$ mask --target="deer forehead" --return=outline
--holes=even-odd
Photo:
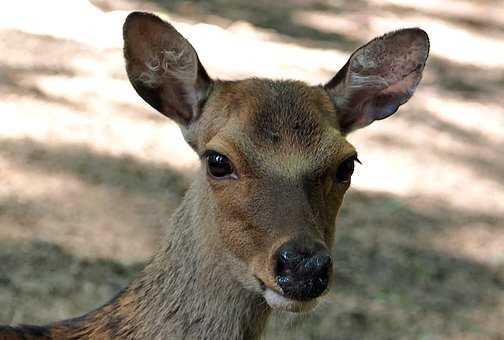
[[[222,84],[222,89],[218,90],[210,105],[210,112],[214,106],[218,110],[226,109],[226,122],[219,121],[221,128],[210,136],[205,148],[210,149],[214,148],[226,153],[236,161],[244,160],[255,171],[259,171],[265,174],[287,178],[298,178],[328,166],[354,150],[341,133],[334,122],[336,114],[334,107],[327,93],[321,87],[312,87],[297,81],[278,81],[258,79],[249,79],[244,81]]]

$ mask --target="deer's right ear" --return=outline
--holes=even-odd
[[[127,73],[131,83],[139,95],[154,108],[166,116],[185,126],[196,120],[201,113],[202,106],[208,97],[212,86],[212,81],[201,64],[194,48],[172,25],[151,14],[139,12],[133,12],[127,16],[123,29],[124,47]]]

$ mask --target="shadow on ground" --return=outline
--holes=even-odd
[[[410,152],[428,152],[446,162],[452,162],[460,165],[474,173],[477,176],[493,182],[495,186],[502,187],[504,183],[504,160],[498,156],[504,146],[503,142],[485,134],[484,131],[477,130],[477,126],[473,128],[464,128],[445,119],[441,119],[440,116],[424,108],[422,109],[412,109],[400,117],[412,128],[428,128],[432,130],[432,139],[430,143],[419,143],[411,138],[407,138],[403,136],[396,135],[379,134],[370,138],[375,142],[388,148],[401,150],[407,150]],[[464,148],[455,149],[447,145],[440,145],[435,142],[435,134],[444,136],[448,138],[453,142],[467,146]],[[484,120],[489,118],[481,114],[479,119]]]
[[[188,177],[192,171],[186,171],[184,175],[167,164],[160,164],[139,160],[131,156],[116,156],[98,152],[84,145],[79,144],[51,145],[36,142],[30,139],[2,139],[0,143],[0,155],[19,165],[32,170],[49,175],[70,174],[91,185],[99,185],[118,188],[130,192],[140,192],[146,195],[153,195],[165,193],[179,198],[185,191],[189,183]]]
[[[213,21],[217,18],[217,23],[224,24],[229,24],[235,21],[246,21],[257,27],[265,29],[273,29],[286,37],[297,39],[296,43],[303,46],[335,48],[348,51],[360,41],[336,32],[324,32],[296,22],[295,17],[296,13],[307,10],[316,11],[331,11],[345,13],[354,11],[367,2],[361,0],[346,3],[343,7],[336,4],[330,5],[326,2],[317,0],[301,1],[292,0],[275,2],[262,0],[258,1],[249,1],[245,0],[231,1],[227,0],[193,1],[177,0],[173,1],[159,0],[150,0],[138,5],[140,8],[146,4],[151,4],[162,9],[168,13],[203,22]],[[110,8],[107,0],[93,0],[95,4],[106,10]]]
[[[0,245],[0,307],[0,323],[16,323],[20,322],[43,323],[59,318],[66,318],[79,315],[84,311],[89,311],[108,301],[122,288],[126,286],[128,282],[141,268],[141,264],[126,265],[107,259],[85,260],[68,253],[58,246],[45,241],[15,242],[1,240]]]

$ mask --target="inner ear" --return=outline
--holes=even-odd
[[[370,124],[374,121],[386,118],[391,115],[412,96],[421,78],[429,50],[429,42],[427,34],[423,30],[416,28],[392,32],[373,40],[355,51],[346,64],[324,87],[328,92],[337,108],[339,125],[343,133],[347,133]]]
[[[184,126],[197,119],[201,113],[201,109],[210,92],[212,81],[201,64],[194,48],[172,25],[149,13],[133,12],[127,18],[123,27],[124,47],[124,53],[127,73],[131,83],[139,95],[155,109]]]

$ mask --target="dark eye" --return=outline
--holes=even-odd
[[[338,182],[347,182],[350,180],[354,170],[355,161],[358,161],[357,156],[351,156],[342,162],[339,166],[336,173],[336,178]]]
[[[209,174],[213,177],[218,178],[222,178],[233,174],[233,167],[229,159],[225,156],[217,152],[213,151],[209,151],[206,153],[207,165],[207,170]]]

